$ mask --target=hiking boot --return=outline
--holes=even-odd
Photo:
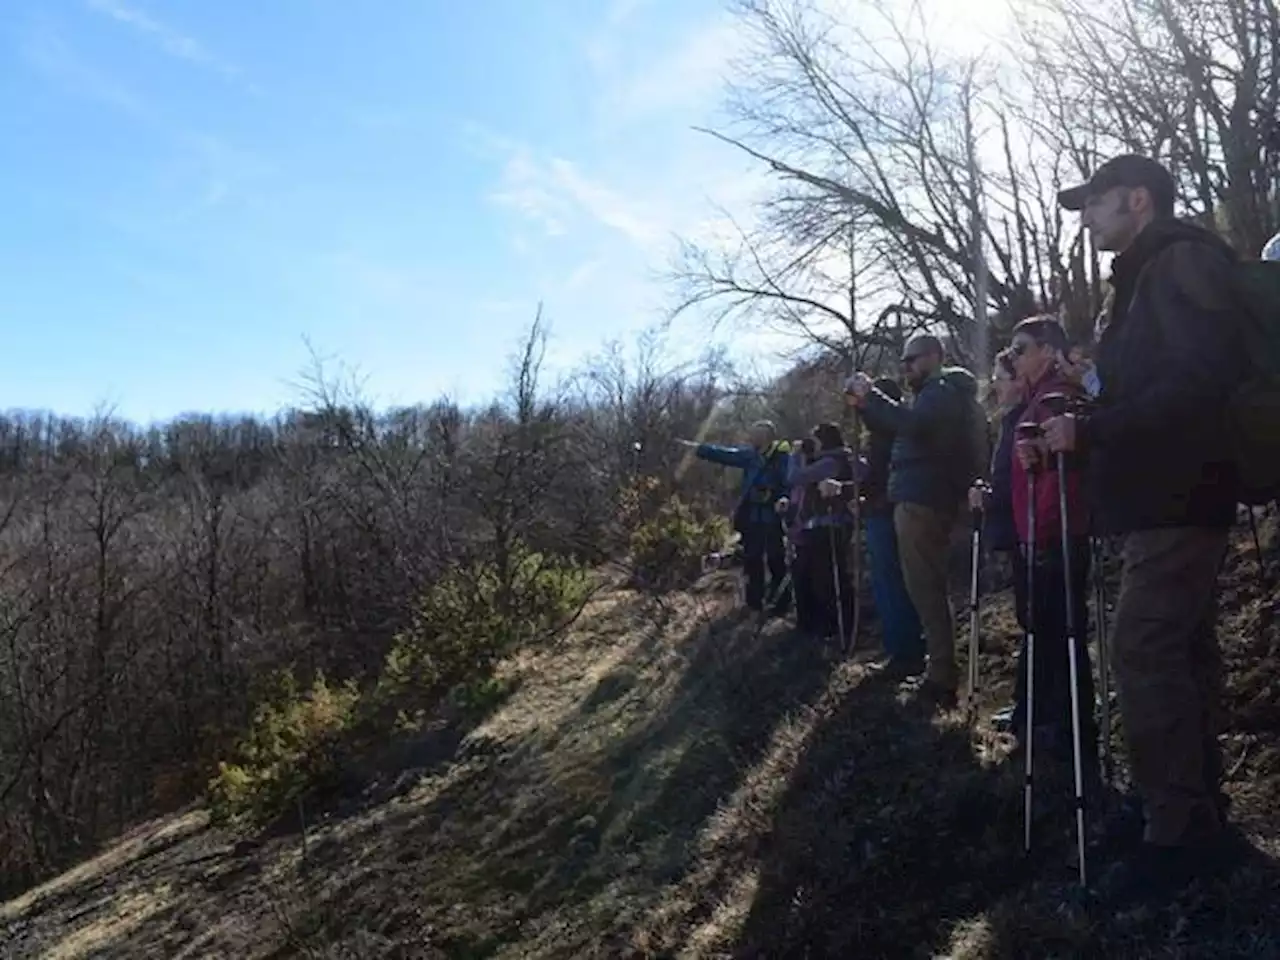
[[[958,702],[957,694],[954,688],[942,685],[930,680],[926,680],[920,687],[919,697],[920,701],[937,709],[947,711],[956,709]]]
[[[923,658],[891,657],[881,673],[886,679],[900,682],[924,674],[926,665]]]
[[[1098,821],[1090,847],[1090,855],[1112,860],[1132,855],[1141,847],[1145,823],[1141,798],[1134,794],[1128,794],[1121,797],[1117,807]]]
[[[1143,844],[1145,820],[1142,802],[1139,796],[1131,793],[1123,796],[1113,811],[1102,819],[1090,844],[1091,856],[1097,856],[1107,859],[1115,859],[1133,855]],[[1219,792],[1215,800],[1220,824],[1227,824],[1231,800],[1226,794]]]
[[[1223,830],[1220,835],[1208,841],[1176,846],[1163,846],[1140,841],[1135,848],[1103,873],[1095,889],[1097,899],[1112,909],[1143,905],[1157,905],[1172,900],[1195,881],[1222,876],[1232,869],[1243,846],[1230,831]]]
[[[845,655],[855,663],[868,667],[878,677],[884,675],[889,662],[884,651],[877,646],[867,642],[865,636],[851,639],[845,648]]]
[[[999,733],[1012,733],[1015,711],[1015,707],[1011,705],[993,714],[990,719],[990,723],[993,730]]]

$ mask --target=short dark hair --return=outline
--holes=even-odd
[[[836,423],[824,422],[817,425],[812,433],[823,450],[841,449],[845,446],[842,433]]]
[[[941,339],[931,334],[920,334],[910,338],[906,345],[907,349],[913,344],[918,347],[917,354],[935,354],[940,357],[945,357],[945,350]],[[904,348],[904,358],[907,353]]]
[[[1068,341],[1064,328],[1057,318],[1049,315],[1039,315],[1022,320],[1013,329],[1013,336],[1022,333],[1029,337],[1039,345],[1047,345],[1065,354],[1068,348]]]

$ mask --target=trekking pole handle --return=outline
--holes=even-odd
[[[1022,421],[1015,426],[1015,438],[1018,440],[1036,440],[1042,437],[1044,432],[1041,424],[1033,421]],[[1033,467],[1028,473],[1034,473],[1039,467]]]
[[[972,526],[974,530],[980,530],[983,525],[983,517],[985,510],[984,506],[979,506],[970,508]],[[972,485],[972,487],[978,489],[983,493],[984,497],[990,495],[992,491],[991,485],[979,477]]]
[[[1063,393],[1057,392],[1047,394],[1039,399],[1039,404],[1049,411],[1052,416],[1060,416],[1067,413],[1071,405],[1069,397]]]
[[[1017,439],[1024,440],[1039,439],[1043,434],[1043,428],[1039,423],[1032,421],[1024,421],[1017,424],[1015,429]]]
[[[1047,394],[1039,399],[1039,403],[1048,410],[1052,416],[1060,416],[1068,413],[1078,415],[1088,412],[1091,404],[1087,398],[1070,396],[1059,392]]]

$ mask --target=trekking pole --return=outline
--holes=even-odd
[[[971,510],[972,524],[970,586],[970,633],[968,675],[968,708],[972,716],[976,714],[979,683],[979,628],[980,618],[979,579],[981,560],[981,540],[984,510],[979,507]]]
[[[1106,604],[1107,597],[1104,564],[1105,556],[1103,540],[1096,536],[1091,538],[1097,638],[1099,685],[1101,702],[1100,729],[1103,775],[1104,781],[1109,785],[1112,781],[1111,713],[1109,647]]]
[[[1262,547],[1254,508],[1250,505],[1246,507],[1248,516],[1248,520],[1255,551],[1255,555],[1259,573],[1259,585],[1263,592],[1269,589],[1270,580]]]
[[[829,546],[837,627],[839,636],[838,640],[840,651],[847,656],[851,645],[849,639],[845,633],[845,627],[843,605],[843,594],[838,559],[837,538],[834,524],[830,524],[827,529]]]
[[[1074,775],[1079,875],[1081,886],[1087,886],[1085,816],[1083,780],[1083,756],[1079,669],[1077,650],[1078,628],[1075,615],[1073,578],[1067,488],[1066,452],[1056,453],[1061,547],[1062,552],[1070,685],[1071,691]],[[1041,403],[1053,416],[1061,416],[1070,408],[1070,399],[1065,394],[1056,393],[1043,396]]]
[[[851,408],[850,434],[852,458],[852,476],[853,490],[851,510],[853,517],[853,529],[851,539],[852,551],[850,577],[852,593],[851,599],[852,624],[848,627],[854,645],[861,634],[863,581],[862,485],[858,474],[862,447],[861,424],[856,408]]]
[[[1031,849],[1033,794],[1034,695],[1035,627],[1035,609],[1034,596],[1036,552],[1036,516],[1037,468],[1033,466],[1027,473],[1027,505],[1026,512],[1028,535],[1024,553],[1025,567],[1025,682],[1024,747],[1025,755],[1024,792],[1024,852],[1029,854]],[[1036,439],[1043,433],[1038,423],[1024,422],[1017,425],[1016,435],[1018,439]]]

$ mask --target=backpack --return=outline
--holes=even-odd
[[[983,407],[976,397],[967,397],[965,402],[964,419],[957,458],[956,482],[966,491],[977,478],[989,478],[993,448],[991,427]]]
[[[966,494],[975,479],[987,477],[990,470],[993,442],[991,427],[984,408],[976,395],[947,382],[948,388],[959,394],[963,410],[958,435],[952,439],[953,480],[957,488]]]
[[[1280,498],[1280,261],[1241,261],[1234,266],[1236,294],[1243,309],[1240,313],[1243,347],[1250,369],[1230,399],[1227,414],[1227,429],[1232,441],[1242,487],[1239,501],[1251,507]]]
[[[778,469],[781,456],[790,452],[789,446],[783,442],[775,442],[769,450],[761,466],[746,485],[733,514],[732,521],[733,529],[739,532],[745,531],[750,516],[755,508],[761,507],[774,501],[785,485],[785,478],[781,476]]]

